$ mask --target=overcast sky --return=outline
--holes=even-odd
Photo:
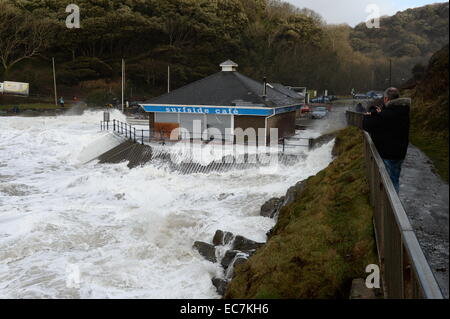
[[[284,0],[302,8],[306,7],[313,10],[320,14],[325,19],[327,23],[333,24],[338,23],[346,23],[352,26],[362,22],[366,21],[370,13],[366,13],[366,7],[370,4],[375,4],[379,6],[381,15],[393,15],[398,11],[421,6],[438,2],[447,2],[449,1],[435,0],[355,0]]]

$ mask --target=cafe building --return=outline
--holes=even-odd
[[[176,128],[180,130],[179,138],[186,138],[197,139],[204,138],[205,134],[198,134],[199,130],[203,132],[220,132],[224,140],[231,142],[236,141],[236,129],[240,128],[244,131],[249,128],[253,128],[259,135],[264,134],[264,138],[259,136],[259,140],[270,141],[270,128],[278,128],[278,138],[288,137],[295,134],[295,127],[296,111],[302,104],[302,96],[296,96],[290,89],[279,84],[273,85],[264,81],[260,82],[243,75],[237,71],[238,65],[229,59],[220,65],[221,71],[143,103],[140,106],[148,113],[150,130],[155,137],[168,136]]]

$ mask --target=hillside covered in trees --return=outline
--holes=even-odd
[[[61,94],[75,94],[94,103],[102,103],[120,94],[120,59],[126,59],[127,87],[126,95],[130,98],[156,95],[164,92],[166,86],[167,66],[171,67],[171,87],[175,88],[218,71],[218,63],[230,58],[238,63],[241,72],[258,80],[267,75],[269,81],[296,86],[305,86],[319,90],[327,89],[337,94],[348,94],[353,87],[358,90],[381,89],[387,85],[387,56],[394,59],[394,85],[409,77],[412,66],[427,60],[434,47],[448,40],[448,3],[409,10],[381,21],[381,29],[369,30],[362,24],[353,29],[346,25],[326,25],[319,14],[307,9],[299,9],[289,4],[276,0],[79,0],[77,4],[81,11],[81,29],[68,29],[65,25],[67,0],[0,0],[0,80],[22,81],[31,83],[31,93],[51,97],[53,84],[51,58],[55,57],[58,86]]]
[[[411,76],[410,69],[415,66],[414,72],[424,72],[428,61],[433,54],[449,42],[449,2],[446,3],[434,4],[407,10],[398,13],[390,17],[382,17],[380,21],[380,28],[368,29],[364,23],[358,25],[350,32],[350,39],[352,48],[372,58],[375,64],[382,65],[387,57],[392,60],[394,83],[403,82]],[[375,75],[379,83],[383,75],[379,68]]]

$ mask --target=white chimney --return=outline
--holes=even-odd
[[[238,64],[230,60],[228,60],[220,64],[221,69],[222,69],[221,71],[225,72],[229,72],[236,71]]]

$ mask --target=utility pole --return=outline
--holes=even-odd
[[[122,112],[124,112],[124,98],[125,80],[125,63],[123,58],[122,61],[122,87],[121,104]]]
[[[168,65],[167,72],[167,91],[169,94],[170,90],[170,65]]]
[[[57,100],[57,91],[56,80],[55,65],[55,61],[53,56],[52,59],[53,72],[54,88],[54,92],[55,106],[57,106],[58,105]]]

